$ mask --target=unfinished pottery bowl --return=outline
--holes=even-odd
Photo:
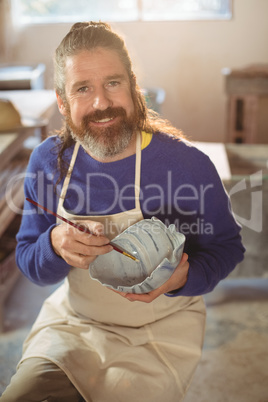
[[[159,287],[170,278],[181,259],[183,251],[185,239],[184,235],[176,231],[175,225],[166,226],[156,218],[154,217],[150,219],[145,219],[129,227],[123,232],[113,239],[113,243],[124,249],[135,257],[137,261],[133,260],[114,250],[107,254],[98,256],[89,266],[89,273],[92,279],[99,281],[103,285],[118,291],[130,293],[147,293]]]

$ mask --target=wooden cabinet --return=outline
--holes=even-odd
[[[226,67],[221,71],[225,78],[226,91],[228,96],[227,115],[227,134],[226,143],[267,144],[268,140],[267,136],[268,122],[268,116],[267,112],[268,104],[268,65],[253,65],[245,68],[232,70]]]

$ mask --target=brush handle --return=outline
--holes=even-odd
[[[77,224],[76,224],[69,220],[56,213],[41,205],[27,197],[26,196],[26,200],[30,202],[34,205],[40,208],[46,212],[58,218],[68,224],[85,233],[92,234],[93,234],[89,229],[84,226]]]
[[[67,219],[56,213],[41,205],[27,197],[26,198],[27,202],[28,201],[39,208],[63,221],[68,224],[81,231],[82,232],[89,234],[94,235],[89,229],[82,225],[77,224]],[[109,244],[113,247],[114,250],[133,259],[137,259],[135,257],[131,256],[128,252],[123,250],[119,248],[113,243],[110,242]]]

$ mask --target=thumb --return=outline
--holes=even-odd
[[[185,263],[188,259],[188,254],[184,253],[183,253],[180,263],[181,264]]]

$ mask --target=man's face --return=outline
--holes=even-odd
[[[59,108],[61,113],[66,116],[66,121],[70,128],[73,134],[91,154],[101,158],[115,155],[123,151],[129,143],[135,130],[134,111],[129,78],[126,70],[118,55],[115,51],[103,48],[96,48],[95,50],[89,51],[83,51],[76,55],[67,58],[66,67],[66,96],[67,104],[57,95]]]

